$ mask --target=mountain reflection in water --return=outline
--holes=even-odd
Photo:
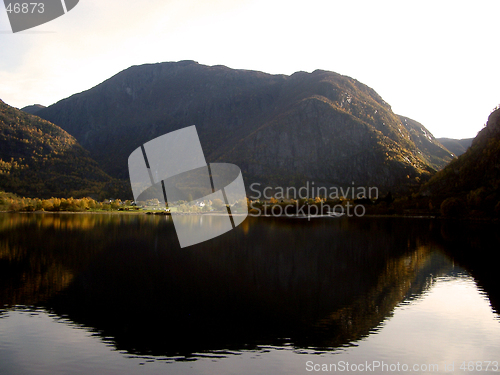
[[[453,263],[446,254],[448,243],[453,243],[462,232],[451,234],[440,222],[421,219],[317,219],[307,222],[284,218],[249,218],[235,230],[209,241],[180,250],[171,218],[141,215],[1,214],[0,222],[0,305],[7,309],[22,305],[42,308],[91,329],[117,348],[134,354],[188,357],[194,353],[255,348],[259,345],[279,345],[287,343],[299,348],[331,349],[349,345],[375,331],[399,303],[420,296],[434,278],[453,272]],[[497,294],[495,290],[489,290],[492,302]],[[186,221],[198,220],[187,216]]]

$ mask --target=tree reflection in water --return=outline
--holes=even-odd
[[[442,250],[447,251],[450,239],[445,237],[440,221],[408,219],[318,219],[307,222],[288,218],[249,218],[237,229],[217,238],[188,248],[180,249],[170,217],[138,215],[1,215],[0,222],[0,304],[9,307],[17,305],[38,306],[91,328],[118,348],[136,354],[171,356],[189,356],[193,353],[226,349],[235,350],[288,342],[298,347],[333,348],[349,345],[374,331],[392,312],[397,304],[422,294],[434,277],[451,272],[452,264]],[[185,216],[194,226],[201,217]]]

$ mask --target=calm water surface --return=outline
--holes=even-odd
[[[249,218],[235,230],[210,241],[180,250],[171,218],[145,215],[36,214],[0,214],[0,374],[159,374],[306,374],[327,368],[333,372],[349,372],[394,373],[491,373],[500,372],[500,289],[496,276],[496,255],[500,243],[496,227],[422,219],[366,218],[319,219]],[[211,220],[210,216],[190,217],[184,219],[195,227],[198,220]],[[460,369],[464,362],[470,371]]]

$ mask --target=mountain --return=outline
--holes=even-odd
[[[473,139],[474,138],[461,139],[439,138],[436,140],[438,141],[448,150],[452,152],[455,156],[459,156],[466,152],[469,147],[471,146]]]
[[[478,134],[468,150],[431,178],[421,189],[421,195],[440,198],[443,202],[448,201],[447,205],[453,215],[461,215],[466,213],[491,216],[500,214],[500,109],[496,108],[490,115],[486,125]]]
[[[403,116],[399,116],[402,123],[409,132],[411,141],[413,141],[416,146],[421,153],[422,158],[431,166],[437,170],[441,169],[453,159],[453,155],[449,151],[449,150],[443,147],[444,145],[432,135],[430,131],[426,129],[423,125],[416,121]]]
[[[0,100],[0,189],[15,193],[21,196],[45,198],[56,197],[77,197],[88,196],[99,197],[104,194],[123,192],[123,184],[113,179],[101,170],[86,150],[79,145],[75,138],[57,126],[38,117],[9,106]]]
[[[21,110],[30,114],[32,114],[34,115],[42,109],[46,107],[44,106],[39,104],[35,104],[33,105],[27,106],[22,108]]]
[[[255,71],[229,69],[224,66],[205,66],[192,61],[183,61],[133,66],[119,73],[90,90],[74,95],[39,111],[38,115],[60,126],[75,137],[108,174],[118,178],[128,179],[128,157],[132,151],[144,143],[163,134],[191,125],[196,125],[207,162],[233,162],[242,168],[246,183],[261,182],[274,186],[299,186],[310,180],[320,185],[351,186],[376,186],[382,189],[394,189],[416,185],[433,174],[436,167],[444,165],[452,156],[443,148],[412,131],[413,122],[409,125],[391,111],[391,107],[372,89],[354,79],[333,72],[318,70],[311,73],[299,72],[289,75],[273,75]]]

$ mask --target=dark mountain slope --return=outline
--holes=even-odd
[[[490,114],[486,127],[478,133],[467,152],[451,162],[448,166],[434,176],[421,190],[423,195],[437,197],[455,199],[456,209],[463,213],[468,210],[490,215],[500,212],[500,109],[497,109]]]
[[[265,74],[260,72],[230,69],[223,66],[205,66],[191,61],[133,66],[89,90],[72,96],[42,110],[38,114],[64,128],[89,150],[105,171],[116,177],[128,179],[127,162],[129,154],[143,143],[168,132],[196,124],[207,161],[234,162],[241,167],[247,182],[257,181],[272,184],[303,184],[306,180],[338,185],[368,185],[391,188],[417,184],[421,178],[427,178],[434,172],[428,161],[432,159],[435,166],[448,157],[440,150],[437,156],[426,155],[430,150],[419,150],[409,130],[374,90],[351,78],[327,71],[299,72],[290,76]]]
[[[89,152],[82,148],[73,137],[57,126],[47,121],[9,106],[0,100],[0,189],[16,193],[21,196],[45,198],[54,197],[72,197],[91,196],[98,197],[104,194],[123,192],[123,185],[115,181],[100,169],[95,161],[90,158]]]

